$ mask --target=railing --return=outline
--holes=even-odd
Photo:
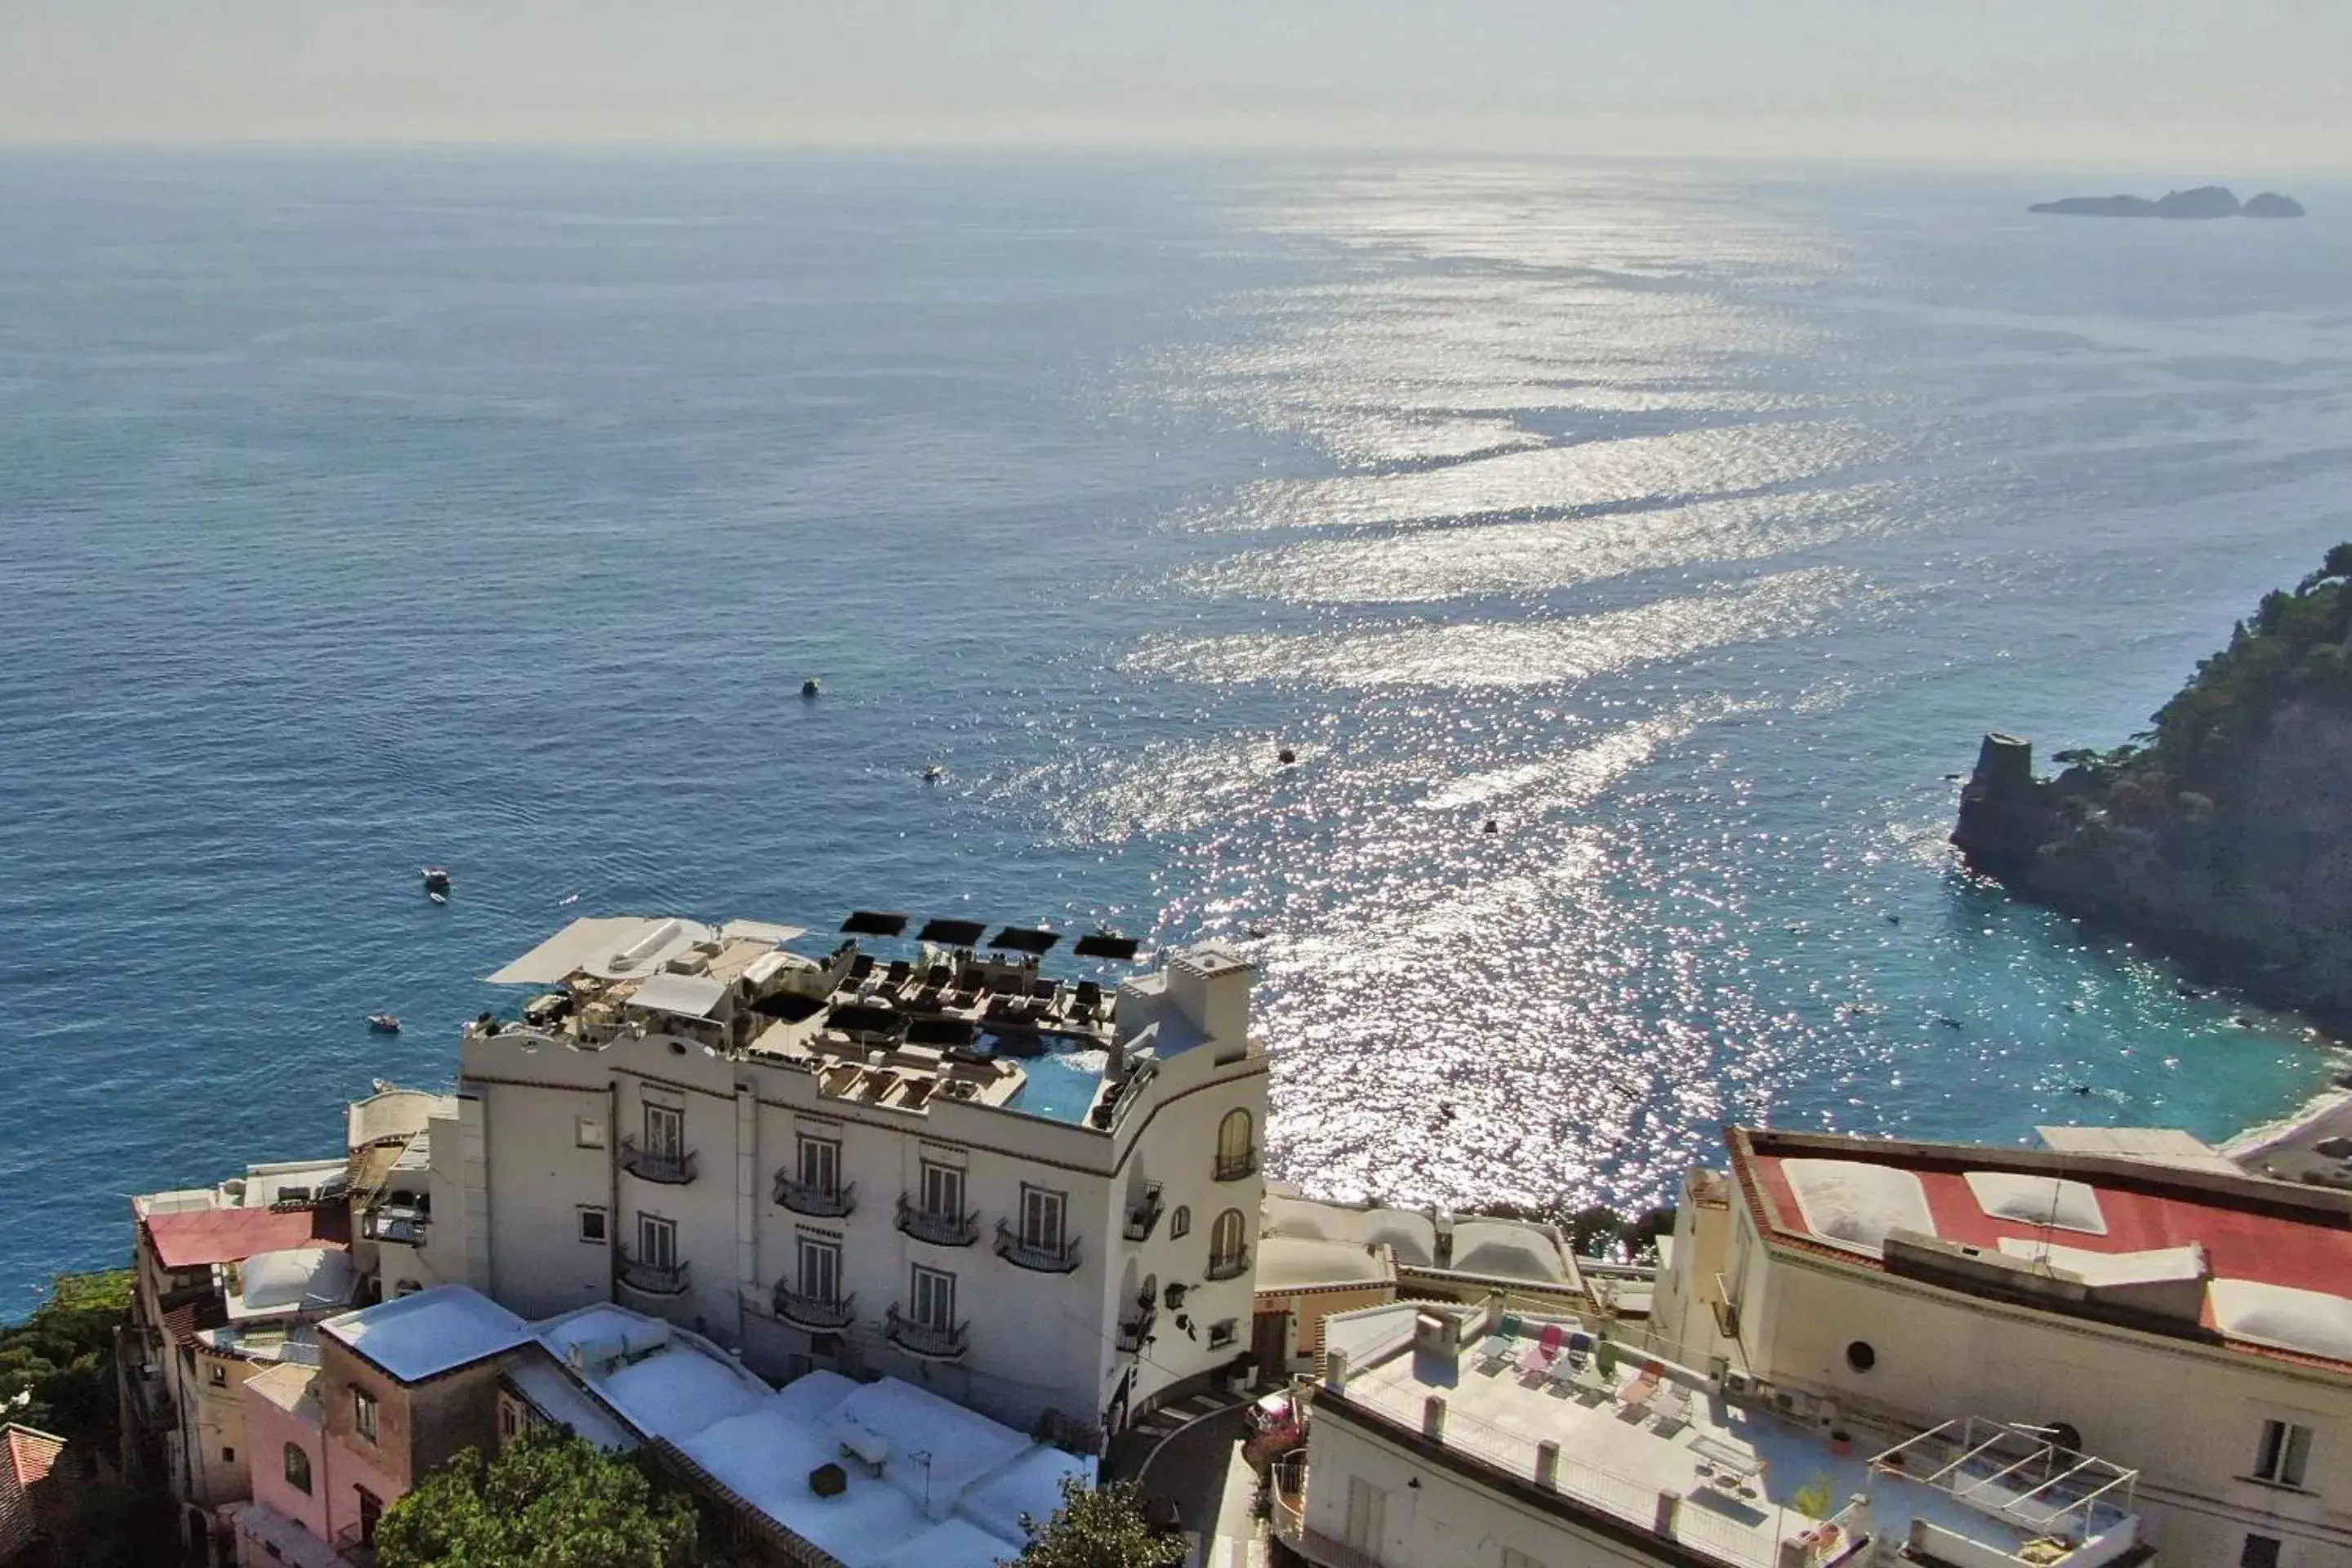
[[[423,1244],[430,1216],[418,1209],[388,1207],[365,1211],[362,1217],[362,1232],[363,1238],[415,1246]]]
[[[1156,1324],[1158,1312],[1155,1305],[1142,1308],[1135,1316],[1121,1319],[1118,1325],[1117,1350],[1123,1353],[1139,1354],[1145,1341],[1150,1338]]]
[[[780,1282],[774,1289],[773,1304],[778,1316],[803,1329],[822,1332],[837,1332],[848,1327],[854,1321],[854,1294],[833,1300],[795,1292]]]
[[[1232,1254],[1223,1256],[1211,1255],[1205,1272],[1205,1279],[1212,1281],[1229,1280],[1239,1277],[1250,1268],[1251,1256],[1248,1247],[1244,1247]]]
[[[841,1218],[849,1215],[855,1208],[855,1183],[826,1186],[795,1181],[786,1173],[779,1173],[775,1186],[775,1203],[790,1210],[812,1217]]]
[[[378,1557],[373,1543],[374,1530],[368,1524],[354,1523],[345,1527],[337,1533],[334,1543],[336,1552],[355,1568],[373,1568]]]
[[[1714,1316],[1717,1332],[1724,1338],[1738,1342],[1739,1336],[1739,1321],[1738,1305],[1733,1300],[1724,1276],[1719,1271],[1713,1276],[1717,1297],[1709,1303]]]
[[[1245,1179],[1255,1174],[1258,1168],[1258,1151],[1253,1147],[1235,1154],[1218,1154],[1213,1163],[1213,1179],[1222,1183]]]
[[[917,1239],[940,1246],[963,1247],[972,1245],[978,1237],[977,1215],[940,1214],[916,1205],[902,1193],[897,1205],[897,1226],[904,1233]]]
[[[996,1250],[999,1256],[1021,1268],[1036,1271],[1064,1273],[1074,1271],[1079,1267],[1078,1240],[1075,1237],[1067,1237],[1055,1244],[1042,1244],[1024,1239],[1007,1220],[1000,1219],[997,1224]]]
[[[643,1147],[634,1139],[625,1138],[620,1146],[619,1162],[623,1167],[642,1179],[664,1184],[684,1185],[695,1181],[697,1173],[697,1157],[694,1152],[671,1150],[653,1150]]]
[[[619,1256],[619,1273],[621,1281],[631,1289],[646,1294],[676,1296],[683,1294],[688,1287],[688,1264],[683,1259],[667,1266],[637,1258],[624,1251]]]
[[[927,1360],[960,1360],[968,1349],[968,1323],[942,1326],[923,1322],[902,1315],[894,1303],[886,1315],[886,1331],[890,1339],[909,1353]]]
[[[1142,1242],[1148,1240],[1164,1213],[1164,1205],[1161,1189],[1157,1183],[1147,1185],[1142,1202],[1128,1211],[1123,1226],[1123,1237],[1129,1242]]]

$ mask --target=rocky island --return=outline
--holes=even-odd
[[[1963,792],[1954,839],[1970,868],[1999,878],[2017,895],[2112,927],[2179,960],[2191,971],[2268,1002],[2341,1020],[2352,1019],[2352,543],[2340,544],[2293,591],[2274,591],[2155,716],[2153,728],[2112,751],[2060,751],[2056,778],[2035,778],[2029,742],[1989,734]]]
[[[2294,199],[2273,192],[2263,192],[2242,205],[2232,190],[2221,186],[2204,186],[2172,192],[2154,200],[2134,195],[2078,196],[2032,205],[2029,212],[2066,216],[2206,219],[2240,216],[2257,217],[2301,217],[2305,210]]]

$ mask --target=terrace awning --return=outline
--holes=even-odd
[[[985,922],[951,919],[936,919],[926,923],[917,934],[919,941],[938,943],[952,947],[971,947],[977,943],[987,929]]]
[[[854,910],[842,923],[840,930],[843,933],[885,937],[896,937],[903,933],[909,918],[906,913],[866,910]]]
[[[1042,954],[1060,942],[1060,933],[1032,928],[1019,928],[1007,926],[997,932],[988,944],[992,949]]]
[[[1134,961],[1140,945],[1140,940],[1105,932],[1090,934],[1080,938],[1073,947],[1075,956],[1100,958],[1126,962]]]

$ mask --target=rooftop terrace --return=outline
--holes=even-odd
[[[933,920],[907,940],[907,916],[856,910],[842,926],[846,935],[821,957],[792,950],[803,929],[738,921],[716,928],[679,918],[584,917],[489,977],[491,983],[554,987],[527,1001],[519,1020],[477,1019],[467,1038],[551,1038],[576,1049],[600,1050],[618,1040],[659,1033],[735,1058],[760,1059],[809,1073],[822,1096],[919,1114],[941,1100],[992,1107],[1066,1122],[1108,1126],[1126,1068],[1139,1058],[1170,1055],[1192,1042],[1178,1028],[1119,1030],[1118,985],[1100,976],[1057,978],[1041,973],[1042,955],[1061,940],[1056,932],[1007,927],[984,942],[981,922]],[[1075,944],[1076,954],[1098,963],[1132,963],[1132,940],[1092,935]],[[865,951],[860,937],[912,948],[898,957]]]
[[[1407,1438],[1433,1442],[1507,1480],[1553,1493],[1570,1508],[1665,1538],[1722,1563],[1776,1568],[1788,1546],[1801,1563],[1825,1564],[1857,1560],[1874,1540],[1906,1542],[1943,1561],[2098,1568],[2135,1551],[2138,1526],[2131,1509],[2134,1473],[2055,1447],[2042,1437],[1990,1423],[1963,1423],[1839,1450],[1825,1433],[1727,1398],[1702,1375],[1628,1349],[1601,1353],[1599,1326],[1567,1318],[1505,1317],[1402,1303],[1327,1320],[1329,1370],[1315,1398],[1316,1420],[1358,1413]],[[1286,1502],[1289,1530],[1305,1529],[1298,1509]]]

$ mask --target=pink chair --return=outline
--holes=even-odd
[[[1544,1326],[1538,1340],[1530,1343],[1519,1359],[1517,1365],[1520,1372],[1531,1374],[1548,1374],[1561,1355],[1565,1342],[1565,1332],[1559,1324],[1550,1323]]]

